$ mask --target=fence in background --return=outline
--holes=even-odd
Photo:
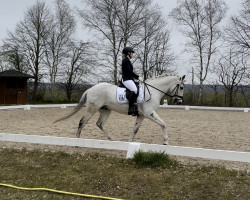
[[[163,108],[176,109],[193,110],[206,110],[223,111],[232,111],[245,112],[249,112],[250,110],[250,108],[246,108],[232,107],[218,107],[202,106],[196,106],[180,105],[182,106],[174,105],[162,105],[159,107]]]
[[[24,105],[8,106],[0,106],[0,110],[8,110],[19,109],[30,110],[32,108],[61,108],[74,107],[78,104],[48,104],[44,105]]]

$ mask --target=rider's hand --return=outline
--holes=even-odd
[[[141,82],[143,82],[143,79],[144,78],[140,77],[137,79]]]

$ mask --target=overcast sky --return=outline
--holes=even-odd
[[[6,37],[7,30],[13,31],[16,25],[19,21],[23,20],[24,14],[25,11],[37,1],[35,0],[0,0],[0,40],[4,39],[4,37]],[[166,19],[168,20],[168,16],[167,16],[172,9],[177,6],[177,0],[153,0],[162,8],[162,12]],[[237,14],[240,8],[240,3],[241,5],[242,0],[226,0],[227,5],[229,6],[229,10],[228,15]],[[77,7],[82,6],[81,0],[65,0],[69,3],[74,7],[77,6]],[[45,0],[45,2],[49,4],[47,5],[52,5],[53,0]],[[78,29],[81,29],[80,25]],[[80,30],[77,31],[80,32]]]
[[[23,20],[24,16],[24,12],[26,12],[28,8],[35,4],[36,0],[0,0],[0,45],[2,44],[2,40],[7,36],[7,31],[14,31],[15,27],[18,22]],[[180,32],[176,31],[175,27],[168,17],[169,12],[174,8],[175,8],[177,4],[177,0],[154,0],[154,2],[158,4],[161,8],[161,10],[164,16],[169,23],[169,27],[172,31],[171,38],[172,47],[180,53],[180,49],[184,48],[185,40]],[[237,15],[239,12],[242,0],[225,0],[226,4],[228,5],[229,9],[227,14],[228,18],[232,15]],[[84,33],[82,26],[78,24],[77,33],[78,39],[86,40],[86,30]],[[185,73],[184,68],[188,68],[187,60],[180,58],[179,62],[183,64],[183,68],[179,63],[178,68],[179,73]],[[82,6],[81,0],[65,0],[73,7],[71,8],[78,7]],[[44,0],[48,5],[52,5],[53,0]],[[226,19],[225,21],[224,23],[226,23]]]

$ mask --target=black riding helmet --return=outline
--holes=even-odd
[[[134,53],[134,51],[132,47],[124,47],[122,53],[126,55],[129,53],[127,52],[131,52]]]

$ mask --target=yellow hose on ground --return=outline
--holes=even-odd
[[[79,196],[90,198],[104,199],[109,200],[125,200],[123,199],[119,199],[110,197],[106,197],[93,195],[83,194],[79,193],[75,193],[63,191],[56,190],[52,189],[44,188],[32,188],[20,187],[8,184],[0,183],[0,187],[1,186],[17,189],[21,190],[34,191],[44,191],[56,193],[68,195]]]

